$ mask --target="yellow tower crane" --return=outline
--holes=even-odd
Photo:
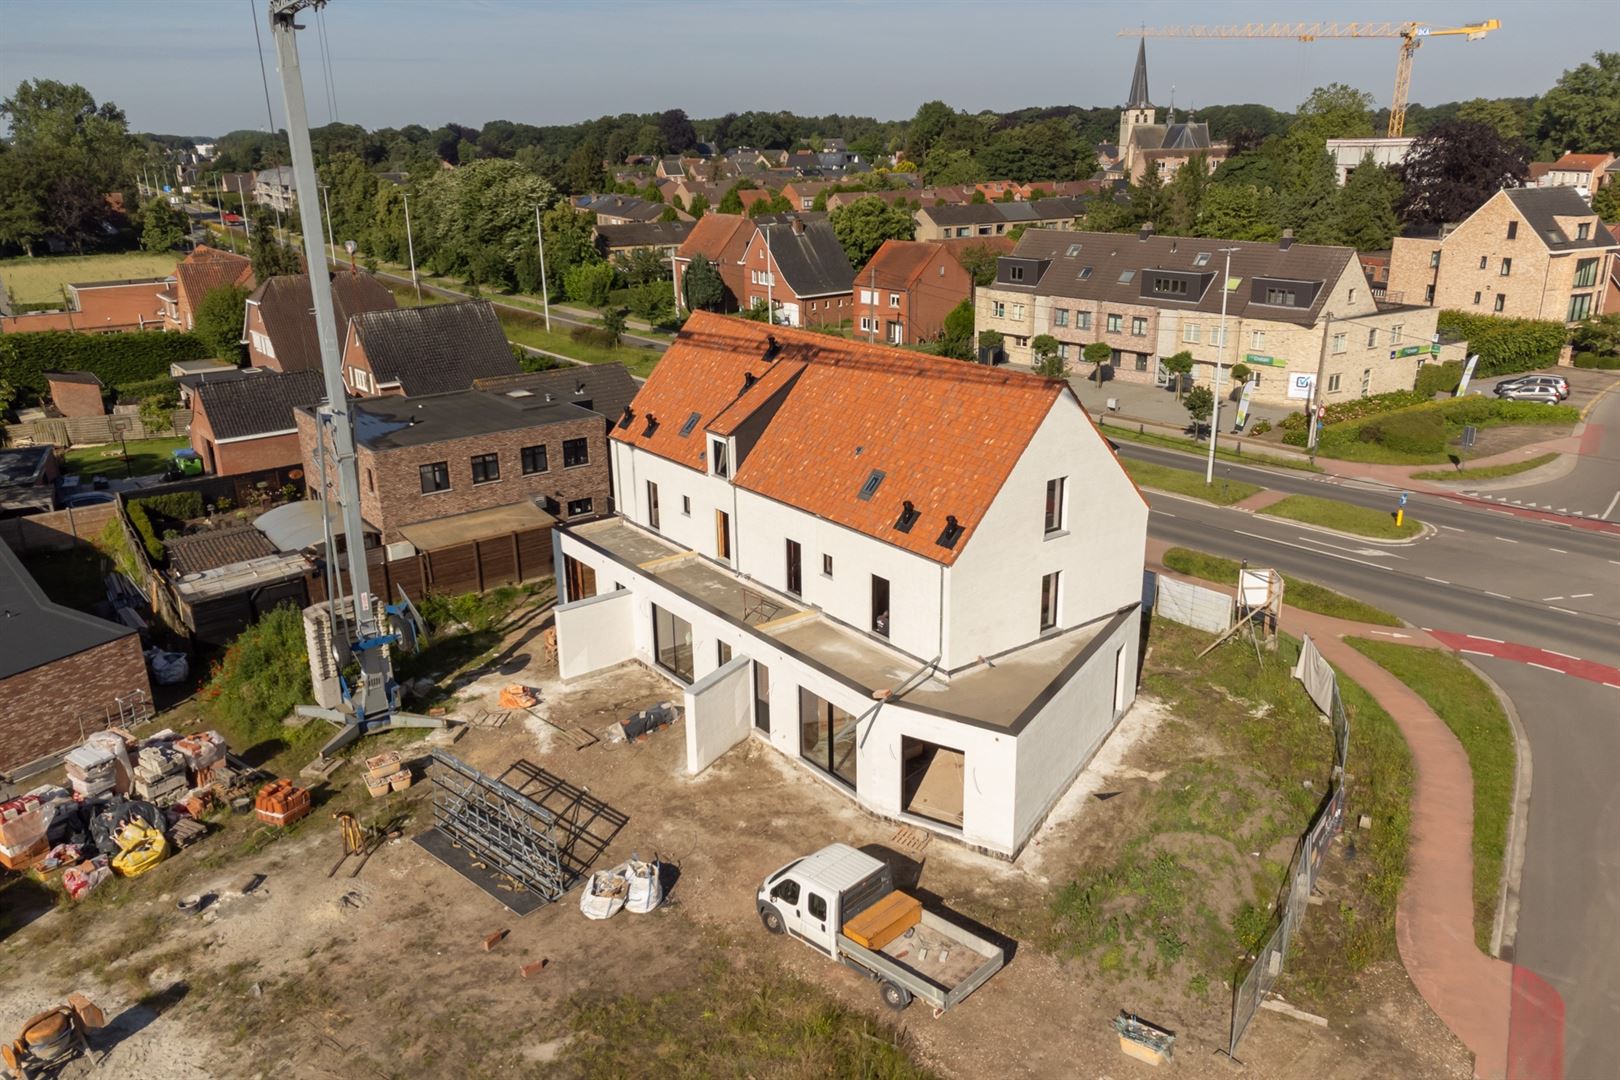
[[[1441,28],[1415,22],[1285,23],[1254,23],[1224,26],[1205,26],[1195,25],[1121,30],[1118,36],[1204,38],[1208,39],[1263,38],[1294,39],[1307,42],[1319,39],[1346,38],[1397,39],[1401,41],[1394,92],[1390,107],[1388,135],[1395,138],[1403,134],[1414,53],[1426,38],[1444,36],[1464,36],[1469,40],[1476,40],[1501,27],[1498,19],[1487,19],[1471,25]]]

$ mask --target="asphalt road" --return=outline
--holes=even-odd
[[[1278,569],[1363,599],[1425,627],[1476,634],[1620,666],[1620,536],[1550,524],[1441,498],[1412,495],[1407,512],[1439,527],[1435,535],[1417,544],[1380,546],[1299,528],[1293,523],[1151,492],[1150,534],[1158,539]],[[1612,832],[1620,814],[1620,689],[1511,661],[1470,656],[1512,698],[1531,749],[1533,781],[1513,960],[1546,977],[1563,995],[1566,1007],[1566,1077],[1608,1076],[1620,1050],[1620,844]],[[1233,478],[1385,509],[1392,505],[1392,490],[1373,485],[1335,483],[1323,477],[1231,467]],[[1201,460],[1122,442],[1120,455],[1202,470]]]
[[[1484,485],[1480,493],[1495,500],[1580,511],[1587,517],[1620,522],[1620,390],[1608,389],[1588,413],[1581,455],[1575,461],[1573,469],[1555,479],[1539,483],[1515,484],[1510,480]],[[1571,380],[1597,384],[1600,376],[1612,382],[1612,373],[1574,371]],[[1571,396],[1571,403],[1580,403],[1581,395],[1578,391]]]

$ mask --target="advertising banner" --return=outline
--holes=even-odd
[[[1468,386],[1476,368],[1479,357],[1478,353],[1468,357],[1455,397],[1461,397],[1466,394]]]
[[[1314,373],[1290,373],[1287,394],[1288,399],[1308,400],[1313,397],[1316,378]]]
[[[1246,382],[1243,388],[1238,401],[1235,421],[1235,428],[1241,430],[1246,424],[1254,386],[1254,382]]]

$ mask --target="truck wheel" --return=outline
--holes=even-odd
[[[772,934],[782,934],[785,928],[783,920],[779,912],[774,907],[766,906],[760,909],[760,916],[765,930]]]
[[[901,1011],[907,1008],[912,1001],[912,994],[907,990],[891,981],[885,980],[880,984],[880,994],[886,1006],[895,1011]]]

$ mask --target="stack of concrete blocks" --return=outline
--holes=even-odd
[[[143,747],[138,754],[135,770],[134,791],[137,796],[160,806],[168,806],[185,798],[190,790],[185,757],[171,745],[161,743]]]
[[[116,762],[113,754],[104,748],[90,745],[82,745],[69,753],[65,759],[67,777],[75,796],[84,801],[90,801],[113,793],[116,782]]]

